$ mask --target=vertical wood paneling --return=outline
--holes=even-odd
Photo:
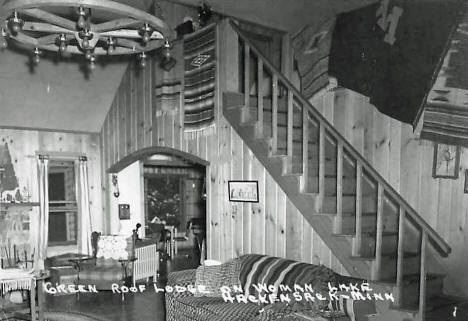
[[[277,186],[274,180],[270,174],[266,171],[265,180],[265,228],[264,232],[265,236],[265,254],[270,255],[276,256],[277,254],[277,201]]]
[[[207,235],[208,239],[207,250],[208,257],[222,261],[242,254],[255,252],[291,258],[307,262],[317,261],[334,267],[341,271],[342,267],[327,247],[281,190],[273,178],[222,116],[219,104],[215,115],[216,123],[215,134],[205,136],[201,134],[189,136],[183,133],[183,115],[182,108],[175,110],[163,110],[161,104],[154,99],[154,79],[164,76],[156,66],[141,72],[134,65],[130,66],[113,103],[101,132],[101,141],[104,156],[108,153],[109,157],[103,160],[103,171],[126,155],[141,148],[156,145],[173,147],[198,156],[209,161],[207,188]],[[259,204],[229,203],[227,181],[238,179],[253,179],[259,181]],[[116,202],[109,202],[110,190],[106,192],[107,212],[110,206],[116,206]],[[102,173],[106,179],[103,188],[108,188],[108,174]],[[334,117],[334,111],[329,111],[330,117]],[[275,85],[274,91],[279,90]]]
[[[301,213],[294,206],[288,198],[286,204],[286,213],[287,217],[286,224],[286,258],[302,261],[302,247],[303,221]]]
[[[145,82],[146,79],[144,70],[138,70],[138,75],[136,83],[136,93],[137,97],[136,112],[137,121],[136,122],[136,138],[135,136],[136,148],[137,150],[144,147],[144,132],[143,128],[144,118],[144,106],[146,99],[144,94]]]
[[[230,178],[234,179],[238,177],[243,177],[243,144],[241,139],[238,134],[231,130],[231,160],[232,158],[231,167],[231,174]],[[231,210],[234,217],[234,251],[237,256],[244,254],[243,239],[243,206],[238,203],[231,203]]]
[[[126,132],[128,131],[127,127],[128,123],[126,119],[127,118],[126,101],[127,91],[123,91],[118,94],[119,118],[119,152],[120,150],[119,158],[125,157],[128,153],[127,149],[126,140]],[[130,84],[128,84],[129,77],[125,74],[122,80],[122,84],[126,87]]]
[[[145,98],[144,113],[143,111],[144,119],[143,125],[144,137],[144,146],[147,147],[152,146],[152,121],[151,112],[153,104],[153,100],[154,98],[152,94],[154,85],[153,84],[153,68],[155,68],[155,64],[152,62],[154,58],[151,56],[147,67],[145,70],[145,86],[144,90],[146,99]]]
[[[128,87],[129,88],[126,94],[125,104],[126,122],[125,126],[126,128],[126,139],[125,143],[126,147],[126,153],[129,154],[134,151],[133,145],[134,146],[132,139],[132,116],[133,82],[133,77],[131,77],[131,73],[127,72],[125,76]]]
[[[245,203],[241,206],[243,206],[243,241],[244,253],[252,253],[252,243],[251,239],[252,231],[252,217],[251,213],[252,209],[252,205],[249,203]],[[253,157],[252,153],[244,143],[243,146],[243,160],[244,158],[243,167],[243,175],[242,179],[247,180],[251,180],[252,166],[252,157]]]
[[[265,181],[266,171],[262,164],[254,157],[252,160],[252,180],[258,180],[259,194],[259,203],[252,203],[252,216],[251,223],[253,227],[251,231],[252,235],[251,236],[252,252],[254,253],[265,254],[265,233],[264,235],[266,221],[265,223]]]
[[[278,187],[277,190],[277,229],[276,233],[277,237],[277,255],[281,257],[285,257],[287,253],[286,252],[286,227],[287,217],[286,202],[287,198],[284,192]]]

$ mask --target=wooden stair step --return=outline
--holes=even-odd
[[[223,108],[228,110],[233,109],[239,108],[246,107],[253,110],[257,109],[258,103],[257,105],[258,98],[257,100],[257,95],[250,95],[249,100],[249,106],[245,106],[245,97],[244,93],[233,91],[224,91],[223,94]],[[278,110],[287,111],[287,97],[283,96],[278,96]],[[263,97],[264,109],[271,109],[271,97]]]
[[[325,175],[325,194],[329,194],[336,193],[337,179],[336,174],[332,175],[334,174]],[[356,178],[352,174],[348,176],[344,176],[342,180],[342,188],[343,192],[351,192],[355,191],[356,187]],[[310,187],[316,187],[318,193],[318,176],[314,175],[309,175],[308,182]]]
[[[337,199],[336,201],[336,196],[324,196],[323,201],[322,208],[322,212],[331,213],[337,211],[336,205]],[[354,212],[356,204],[356,195],[350,196],[342,196],[342,206],[343,212]],[[362,200],[362,205],[363,211],[370,212],[374,212],[377,210],[376,206],[376,202],[374,197],[366,195],[363,195]]]
[[[355,213],[342,213],[342,233],[355,233],[356,229],[356,217]],[[360,215],[362,215],[362,226],[361,224],[362,231],[370,231],[376,228],[376,212],[364,212]]]
[[[417,274],[404,275],[403,279],[402,300],[400,307],[407,308],[413,308],[417,306],[419,302],[419,278],[420,276],[418,272]],[[441,274],[434,274],[430,273],[426,275],[426,300],[429,300],[440,295],[443,291],[443,280],[445,276]]]
[[[382,234],[382,252],[384,256],[387,253],[392,253],[397,250],[398,242],[398,232],[394,231],[384,231]],[[376,232],[364,232],[361,237],[362,241],[361,246],[361,250],[360,252],[361,256],[371,256],[375,254],[376,240]]]
[[[380,274],[380,278],[385,280],[394,279],[396,280],[397,270],[397,259],[395,253],[390,253],[388,254],[382,254],[382,261]],[[410,252],[405,252],[403,262],[403,270],[405,274],[414,274],[419,273],[419,266],[420,258],[418,253]],[[361,260],[367,260],[371,261],[375,260],[375,256],[356,256],[352,259]]]

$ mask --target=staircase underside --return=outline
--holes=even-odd
[[[314,229],[328,246],[334,255],[340,258],[340,261],[348,273],[356,277],[367,279],[371,269],[371,263],[367,260],[355,260],[348,254],[352,252],[352,236],[348,236],[344,235],[339,237],[333,235],[333,231],[334,219],[333,215],[323,214],[316,211],[315,206],[317,195],[313,193],[298,193],[300,186],[300,174],[289,174],[284,175],[283,168],[284,156],[272,156],[269,144],[263,139],[256,138],[256,131],[254,122],[243,124],[241,111],[241,106],[237,105],[232,105],[238,103],[238,98],[233,98],[231,93],[224,96],[224,115],[234,129],[253,152],[254,150],[256,156],[266,169],[276,180],[279,185],[291,201],[304,216]]]

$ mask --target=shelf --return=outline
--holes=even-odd
[[[1,208],[16,207],[32,207],[41,205],[38,203],[40,202],[14,202],[16,203],[8,202],[0,202],[0,210]]]

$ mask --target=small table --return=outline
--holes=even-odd
[[[23,288],[19,287],[18,290],[30,290],[30,315],[26,315],[22,313],[15,313],[15,317],[25,320],[38,321],[44,321],[44,300],[43,281],[49,277],[49,272],[44,272],[37,275],[32,275],[28,278],[23,277],[16,279],[12,278],[6,279],[0,279],[0,288],[7,284],[11,284],[15,282],[25,282],[30,281],[29,288]],[[36,299],[36,293],[37,295],[37,302]]]

